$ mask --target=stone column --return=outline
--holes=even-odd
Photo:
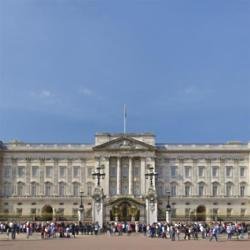
[[[133,191],[132,193],[133,186],[133,182],[132,169],[132,158],[129,158],[129,179],[128,177],[129,185],[129,195],[132,195]]]
[[[121,185],[121,158],[117,157],[117,195],[120,195],[121,191],[120,189]]]
[[[146,191],[145,186],[145,180],[146,182],[145,177],[145,171],[146,171],[145,167],[146,169],[145,164],[145,158],[142,158],[141,156],[140,161],[141,166],[140,170],[141,168],[141,173],[140,177],[141,181],[141,194],[145,194]]]

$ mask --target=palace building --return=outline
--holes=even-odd
[[[81,200],[80,195],[83,191],[84,221],[93,221],[93,196],[95,188],[98,184],[103,192],[103,221],[133,221],[147,222],[147,214],[149,209],[156,209],[156,220],[161,221],[166,220],[166,207],[168,203],[171,207],[172,219],[177,221],[198,220],[202,221],[217,220],[250,220],[250,143],[229,142],[224,144],[157,144],[154,135],[150,133],[126,133],[122,134],[96,133],[94,144],[61,144],[27,143],[16,141],[8,143],[0,142],[0,212],[2,218],[23,217],[40,219],[43,215],[50,216],[54,219],[63,219],[76,220]],[[151,203],[150,191],[155,190],[155,197],[156,206],[146,205]],[[101,172],[100,179],[93,179],[93,175],[98,168]]]

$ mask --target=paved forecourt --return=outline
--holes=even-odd
[[[109,236],[105,235],[93,236],[78,236],[75,238],[61,238],[42,240],[38,234],[31,237],[33,238],[26,240],[25,235],[19,236],[17,234],[17,240],[9,240],[6,236],[0,235],[0,250],[7,250],[9,249],[14,250],[45,250],[59,250],[79,249],[90,250],[125,250],[130,249],[141,250],[139,249],[148,250],[161,250],[166,249],[177,250],[182,249],[189,250],[209,250],[212,248],[216,249],[239,250],[250,250],[250,240],[236,240],[228,241],[223,238],[217,242],[215,241],[209,242],[209,239],[196,241],[194,240],[188,240],[172,241],[168,239],[149,238],[142,235],[120,236]]]

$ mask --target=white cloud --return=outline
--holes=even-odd
[[[46,99],[44,98],[49,98],[54,97],[54,95],[51,91],[47,90],[43,89],[45,90],[36,91],[32,91],[31,94],[32,97],[41,98]]]

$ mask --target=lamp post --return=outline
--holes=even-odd
[[[80,193],[80,197],[81,201],[78,212],[78,218],[79,224],[81,222],[82,224],[83,220],[83,214],[84,210],[83,201],[83,193],[85,192],[81,191]]]
[[[101,173],[101,171],[104,167],[103,165],[101,166],[99,166],[95,169],[97,170],[93,172],[92,175],[93,179],[97,178],[97,186],[100,187],[100,180],[101,178],[104,179],[105,173]]]
[[[155,169],[151,166],[152,167],[148,167],[148,171],[149,169],[148,173],[145,174],[146,179],[148,179],[149,177],[150,181],[150,186],[152,189],[153,185],[153,180],[154,176],[156,178],[158,175],[158,173],[153,170]]]
[[[170,197],[170,191],[167,191],[167,199],[166,214],[166,221],[169,225],[171,222],[171,212]]]

